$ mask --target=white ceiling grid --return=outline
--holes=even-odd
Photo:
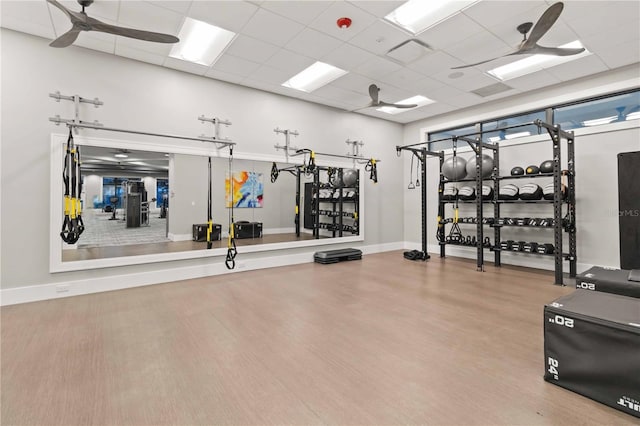
[[[177,1],[96,0],[87,10],[88,15],[112,24],[173,34],[177,34],[186,16],[201,20],[238,33],[236,39],[211,67],[203,66],[168,57],[171,46],[93,32],[81,33],[75,45],[162,66],[348,110],[355,110],[369,103],[368,85],[374,83],[381,87],[380,98],[388,102],[395,102],[418,94],[434,99],[436,103],[391,116],[369,107],[356,112],[397,122],[404,123],[510,96],[640,62],[640,1],[566,0],[564,10],[558,21],[540,41],[541,45],[554,47],[579,39],[593,54],[583,58],[505,82],[511,90],[483,98],[470,92],[497,83],[495,78],[487,76],[486,71],[525,56],[503,58],[455,73],[452,67],[496,57],[513,51],[523,38],[515,29],[520,23],[536,21],[553,0],[511,1],[482,0],[415,36],[387,22],[382,18],[406,1],[291,1],[257,0],[211,1],[207,0]],[[63,13],[43,0],[23,1],[2,0],[0,24],[4,27],[54,40],[71,26]],[[318,59],[349,71],[345,75],[308,95],[280,85]],[[415,61],[405,64],[386,56],[388,50],[412,38],[419,39],[433,49]],[[335,21],[344,15],[354,21],[349,29],[341,29]],[[81,9],[75,0],[63,0],[62,4],[73,10]]]

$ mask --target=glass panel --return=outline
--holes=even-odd
[[[473,134],[475,130],[475,126],[471,125],[472,126],[468,126],[429,134],[428,140],[430,141],[443,139],[452,137],[453,136],[457,136]],[[453,148],[453,143],[450,139],[438,142],[429,143],[429,151],[439,151]],[[459,142],[458,147],[466,146],[466,142]]]
[[[640,119],[640,91],[634,92],[606,98],[594,100],[568,106],[556,108],[554,112],[554,122],[560,125],[563,130],[569,130],[577,128],[594,126],[637,119]]]
[[[156,208],[162,208],[164,204],[164,208],[168,208],[168,179],[157,179],[156,196]]]
[[[482,141],[492,143],[533,135],[538,133],[538,127],[534,125],[525,126],[512,128],[504,130],[490,131],[494,129],[507,127],[532,122],[538,119],[544,120],[545,116],[544,111],[537,111],[516,116],[499,119],[482,123],[484,133]]]

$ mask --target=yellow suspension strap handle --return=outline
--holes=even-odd
[[[315,163],[315,153],[312,149],[310,152],[309,162],[307,167],[308,171],[309,172],[313,172],[315,169],[316,164]]]
[[[459,209],[457,205],[454,210],[454,214],[453,223],[456,223],[456,225],[459,221]]]
[[[372,158],[369,161],[365,167],[365,171],[371,172],[369,178],[375,183],[379,182],[378,181],[377,172],[377,164],[376,160]]]
[[[212,161],[211,157],[208,157],[208,197],[207,210],[208,208],[207,217],[208,221],[207,234],[207,249],[211,249],[213,244],[212,239],[213,231],[212,208],[212,188],[211,190],[212,182]]]
[[[81,168],[81,164],[80,148],[79,145],[76,149],[77,178],[78,184],[76,203],[76,216],[78,224],[78,237],[82,234],[85,228],[82,218],[82,206],[81,197],[83,185],[82,179]]]
[[[60,235],[63,241],[68,244],[73,244],[78,241],[75,228],[75,197],[71,194],[70,189],[72,182],[72,175],[76,174],[72,171],[75,167],[74,158],[74,153],[72,129],[70,126],[69,130],[69,134],[66,146],[66,151],[63,164],[63,175],[62,173],[64,189],[64,218]],[[75,180],[73,182],[75,185]]]
[[[228,248],[225,263],[226,268],[230,270],[235,269],[235,258],[237,254],[237,250],[235,241],[234,206],[234,182],[232,170],[233,152],[233,147],[230,145],[229,164],[230,194],[230,204],[231,202],[229,213],[229,227]]]

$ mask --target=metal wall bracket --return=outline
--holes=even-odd
[[[76,95],[69,96],[60,94],[61,92],[57,91],[48,95],[59,103],[62,100],[70,101],[74,103],[75,114],[73,119],[63,119],[58,115],[49,118],[49,121],[54,122],[57,126],[63,123],[68,125],[72,124],[73,125],[88,124],[90,123],[80,119],[80,103],[86,103],[93,104],[96,109],[104,103],[97,98],[91,99],[86,98]],[[103,126],[97,120],[89,124],[95,126]],[[79,128],[75,127],[76,134]]]
[[[277,128],[273,131],[278,134],[285,134],[285,145],[281,145],[277,143],[273,146],[277,150],[285,150],[286,162],[289,162],[289,152],[295,152],[299,151],[297,147],[292,147],[290,144],[290,135],[299,136],[299,132],[297,130],[281,129]]]
[[[203,123],[209,122],[214,125],[214,137],[208,137],[203,134],[200,137],[204,140],[209,141],[213,143],[221,144],[225,146],[233,144],[230,138],[226,138],[221,136],[221,130],[220,126],[221,124],[228,127],[233,123],[227,120],[223,120],[216,117],[208,118],[202,115],[197,118]]]

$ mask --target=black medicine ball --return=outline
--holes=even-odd
[[[539,170],[540,168],[540,173],[552,173],[553,171],[553,161],[551,160],[547,160],[540,164]]]
[[[526,174],[531,175],[540,173],[540,171],[539,167],[534,165],[531,165],[526,168]]]
[[[524,175],[525,170],[521,167],[518,166],[511,169],[511,175],[513,176]]]

